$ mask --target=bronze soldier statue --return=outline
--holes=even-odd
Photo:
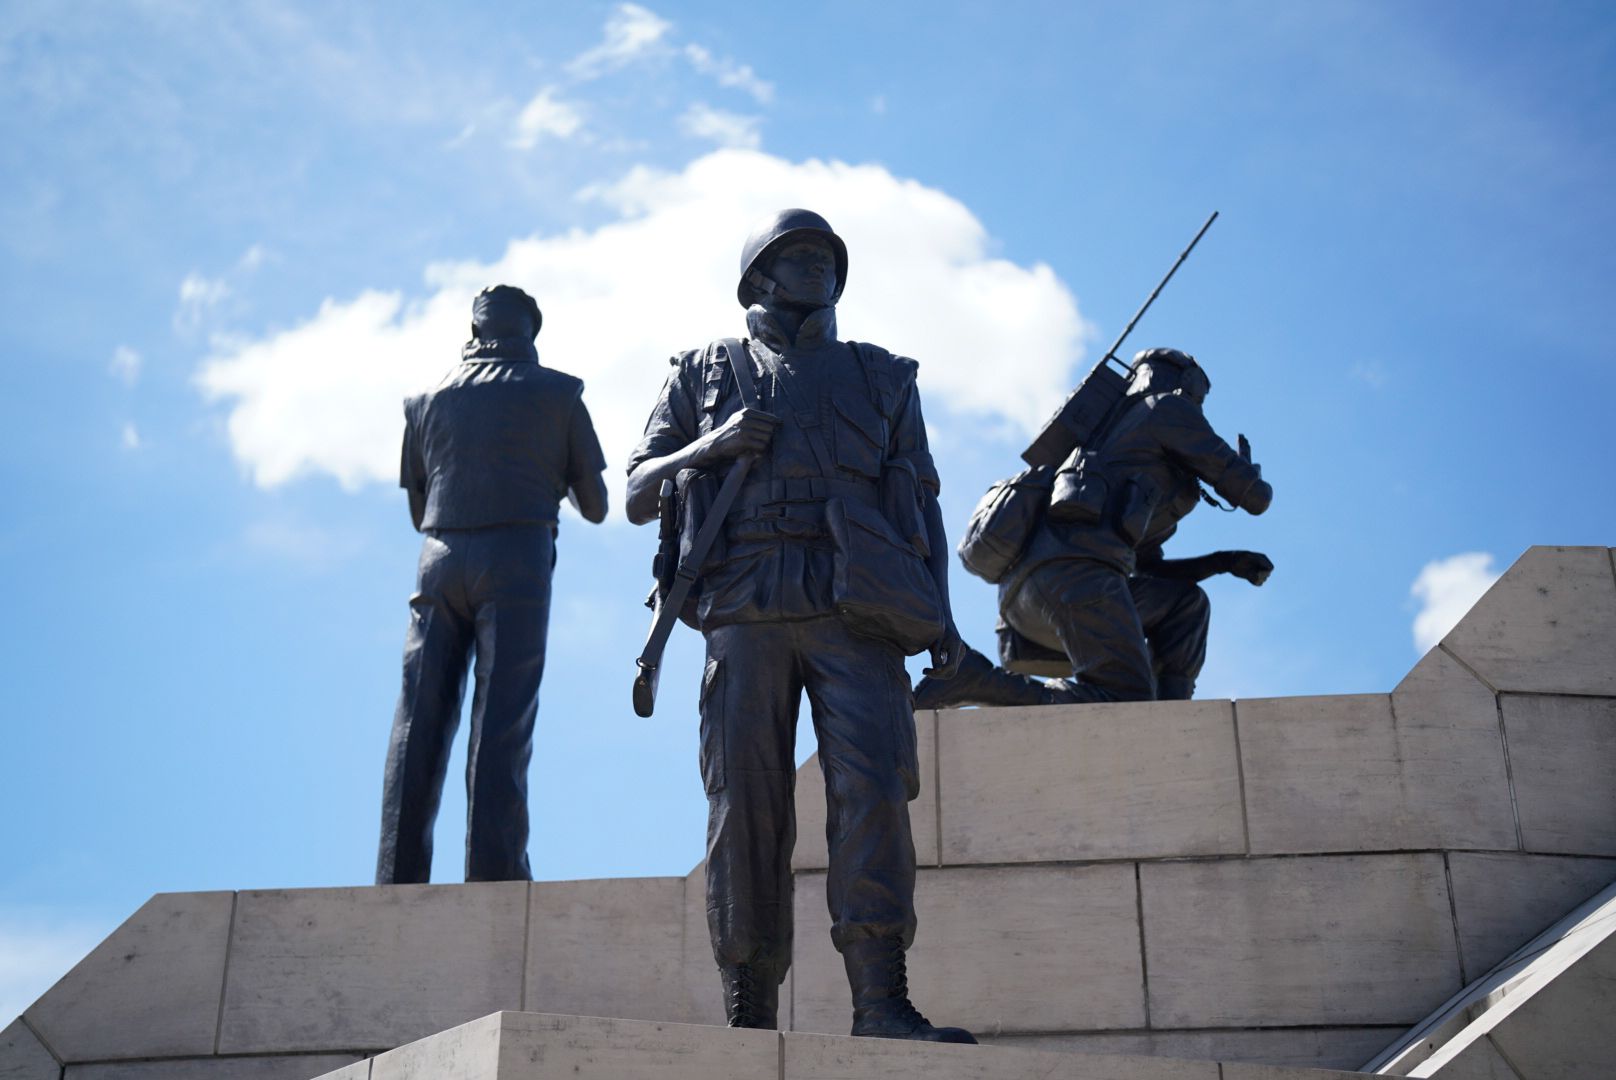
[[[466,881],[529,880],[527,778],[544,659],[560,500],[567,496],[586,520],[599,524],[608,512],[603,457],[577,378],[541,365],[533,343],[543,320],[536,302],[520,289],[502,284],[483,290],[473,303],[472,338],[463,349],[463,360],[433,390],[406,400],[401,476],[414,525],[424,536],[404,653],[402,691],[396,711],[385,769],[377,884],[429,881],[433,831],[472,654],[476,657],[467,776]]]
[[[703,560],[696,618],[708,652],[700,692],[701,770],[710,805],[707,852],[707,919],[731,1026],[776,1028],[778,990],[791,958],[795,724],[801,696],[808,696],[826,782],[828,850],[827,900],[852,991],[854,1035],[974,1043],[968,1031],[932,1026],[909,1001],[904,954],[915,936],[915,859],[907,804],[919,790],[913,711],[903,655],[929,649],[938,675],[953,671],[962,650],[948,607],[946,540],[937,503],[938,477],[927,447],[914,361],[837,337],[836,308],[849,265],[844,243],[818,213],[785,209],[753,233],[743,247],[737,297],[745,310],[749,340],[728,339],[679,355],[629,464],[628,515],[638,525],[657,518],[663,481],[676,479],[687,519],[711,505],[714,474],[756,457],[724,520],[720,543]]]
[[[1235,506],[1255,515],[1267,510],[1273,495],[1243,440],[1239,452],[1214,433],[1201,410],[1211,382],[1194,358],[1176,349],[1149,349],[1135,356],[1128,393],[1088,446],[1079,446],[1052,477],[1046,476],[1047,504],[1020,558],[999,582],[1002,651],[1009,667],[1027,671],[1030,659],[1064,656],[1070,677],[1052,683],[997,666],[980,653],[969,649],[955,678],[924,678],[915,691],[917,708],[938,708],[966,704],[1020,705],[1189,698],[1203,659],[1210,606],[1198,581],[1228,571],[1260,585],[1273,567],[1266,557],[1254,552],[1219,552],[1189,560],[1163,560],[1161,547],[1201,498],[1203,481]]]

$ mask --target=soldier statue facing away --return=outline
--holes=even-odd
[[[919,790],[914,720],[904,656],[929,649],[937,674],[952,672],[962,651],[948,606],[946,540],[937,503],[938,477],[927,447],[914,363],[875,346],[838,340],[835,314],[848,266],[845,245],[820,215],[796,208],[778,213],[745,241],[737,296],[746,313],[749,340],[726,339],[678,356],[629,466],[627,513],[639,525],[657,518],[663,481],[676,480],[687,536],[713,506],[717,472],[745,479],[733,492],[717,542],[701,561],[699,598],[693,616],[705,636],[707,658],[700,691],[701,770],[710,805],[707,854],[707,914],[730,1026],[776,1028],[778,989],[791,960],[795,726],[800,699],[808,695],[826,784],[829,865],[826,887],[834,943],[843,957],[853,996],[853,1035],[974,1043],[968,1031],[932,1026],[909,1001],[904,954],[915,936],[915,857],[907,805]]]
[[[577,378],[539,364],[534,342],[543,320],[537,304],[521,289],[501,284],[484,290],[473,302],[472,339],[463,348],[463,360],[433,390],[406,400],[401,476],[414,525],[424,536],[404,653],[403,681],[386,760],[377,884],[426,882],[430,875],[433,831],[472,654],[476,657],[467,776],[466,881],[529,880],[527,778],[545,651],[560,501],[568,497],[586,520],[599,524],[608,512],[603,457]]]

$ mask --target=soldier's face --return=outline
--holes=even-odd
[[[835,255],[829,244],[816,240],[808,239],[793,242],[780,250],[773,259],[768,275],[775,283],[774,298],[776,302],[815,308],[829,305],[836,292],[837,283]]]

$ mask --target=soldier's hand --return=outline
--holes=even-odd
[[[939,679],[950,679],[955,675],[964,657],[966,648],[962,638],[951,618],[943,634],[929,649],[933,666],[924,669],[924,674],[928,677]]]
[[[699,467],[712,467],[749,454],[758,454],[767,448],[780,421],[775,415],[758,409],[744,408],[734,414],[707,437],[707,442],[694,463]]]
[[[1260,586],[1264,584],[1274,569],[1274,564],[1267,556],[1257,552],[1245,551],[1228,552],[1229,560],[1229,573],[1246,581],[1255,586]]]

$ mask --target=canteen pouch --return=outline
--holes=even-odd
[[[888,642],[907,655],[919,654],[943,636],[942,606],[937,587],[926,564],[911,545],[905,543],[877,508],[836,496],[825,502],[826,523],[834,546],[832,596],[834,608],[853,632]]]
[[[1097,525],[1103,518],[1109,494],[1109,485],[1098,469],[1098,455],[1079,449],[1073,453],[1057,472],[1051,493],[1048,511],[1049,519],[1056,522],[1083,525]]]

